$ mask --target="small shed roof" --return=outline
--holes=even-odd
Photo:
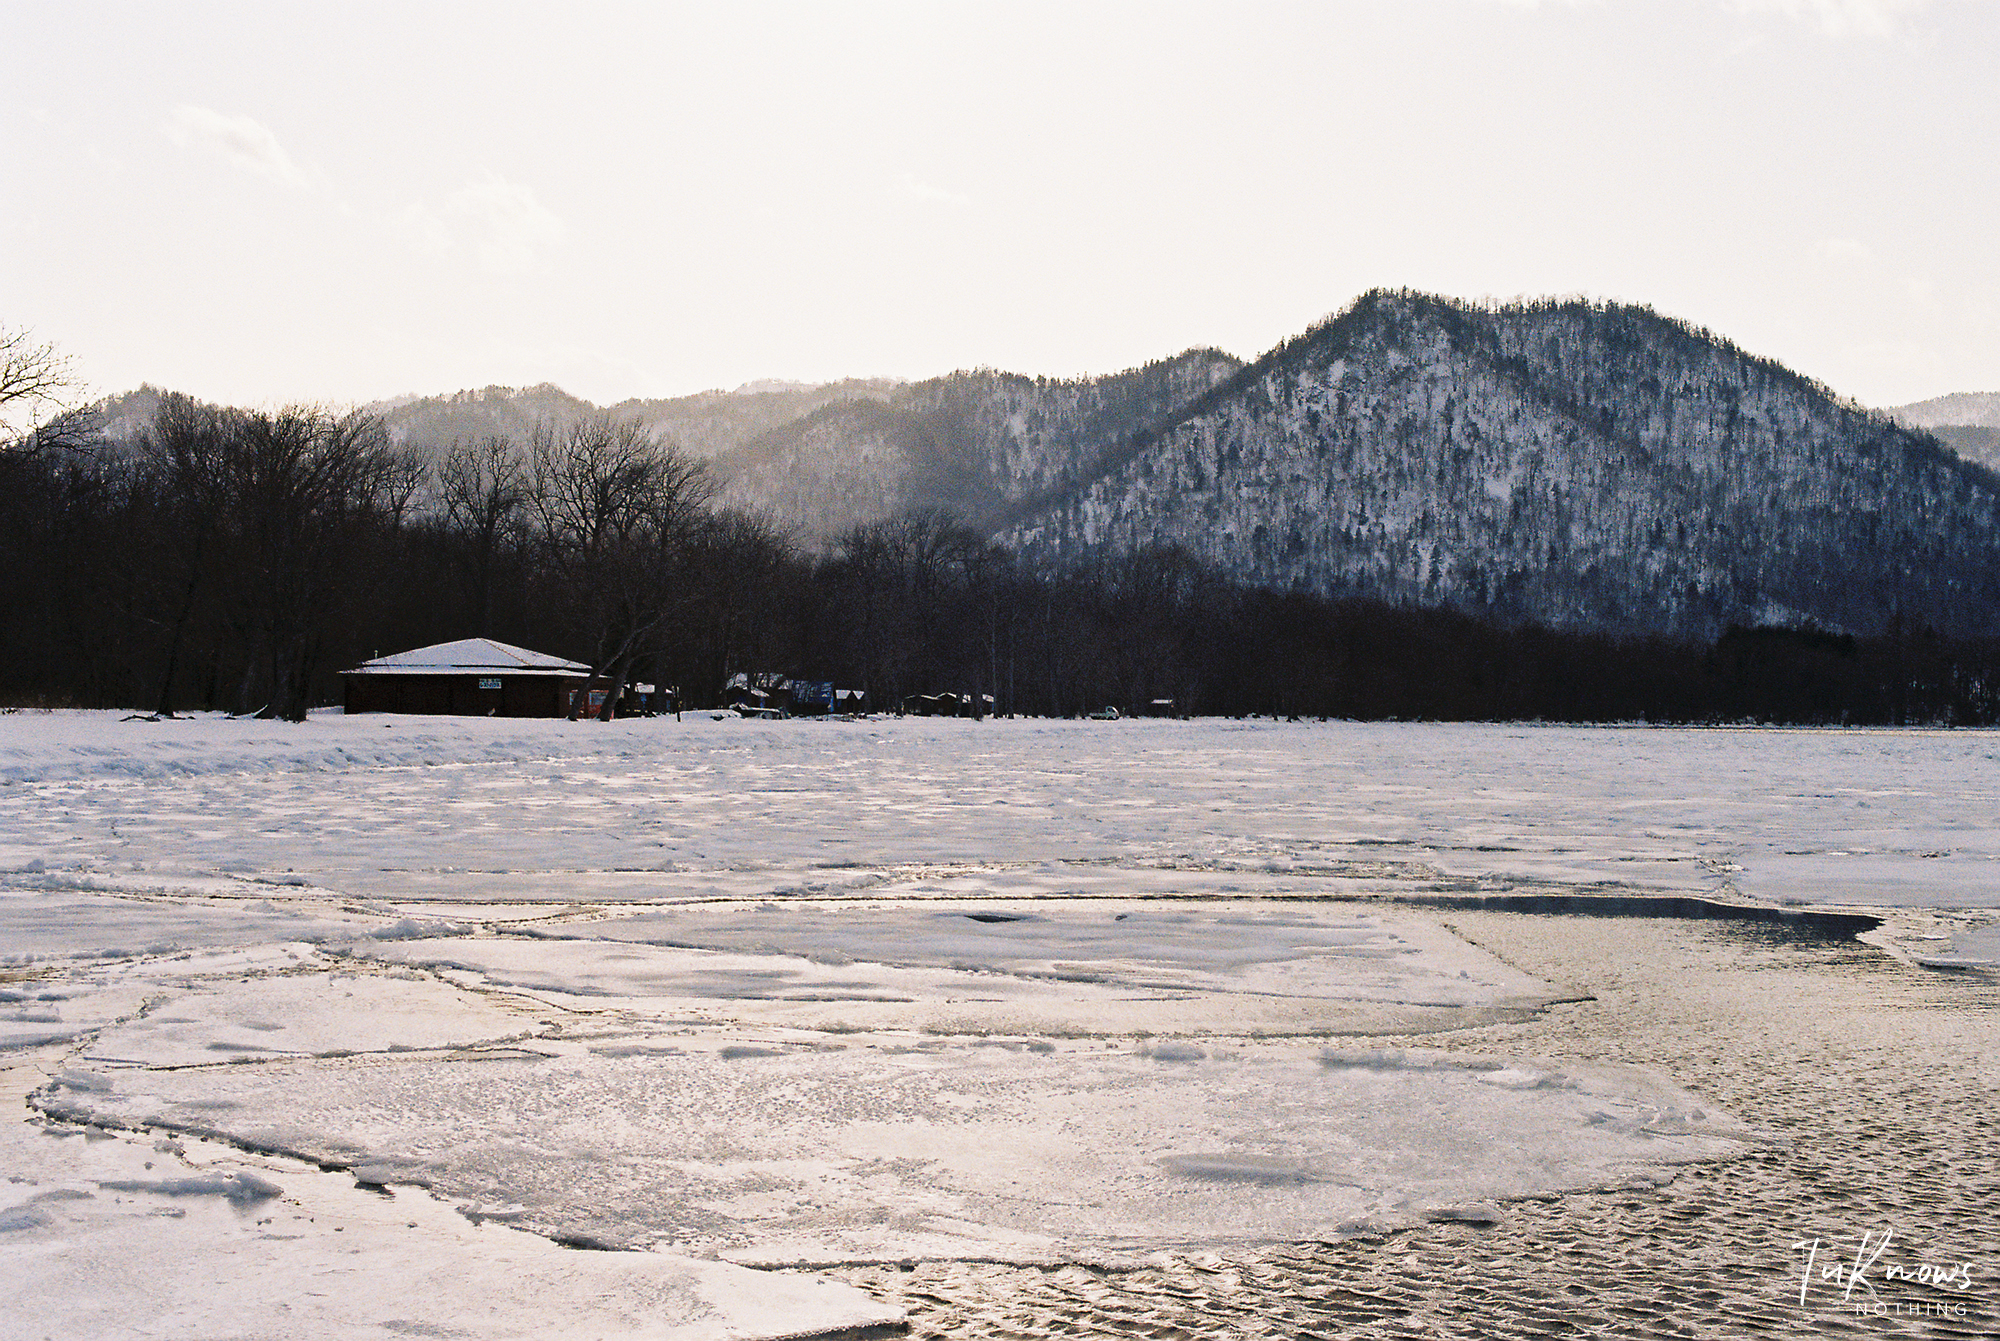
[[[588,665],[482,638],[472,638],[420,648],[370,660],[345,674],[486,674],[588,675]]]

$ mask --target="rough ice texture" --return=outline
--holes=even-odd
[[[727,1030],[651,1037],[679,1050],[635,1053],[631,1031],[603,1053],[582,1045],[483,1061],[415,1060],[401,1066],[277,1064],[212,1073],[144,1072],[113,1075],[114,1091],[64,1092],[75,1109],[112,1120],[206,1130],[343,1164],[386,1164],[483,1214],[566,1237],[790,1263],[944,1256],[1097,1260],[1156,1249],[1315,1239],[1419,1216],[1436,1207],[1628,1180],[1678,1162],[1733,1153],[1740,1131],[1685,1093],[1629,1068],[1578,1069],[1376,1058],[1356,1066],[1316,1045],[1181,1040],[1150,1044],[867,1037],[829,1040]]]
[[[1434,724],[959,721],[784,722],[643,719],[607,724],[326,714],[304,725],[239,721],[119,722],[115,714],[61,713],[0,717],[0,869],[12,891],[234,887],[241,894],[310,889],[406,900],[611,900],[923,890],[940,865],[1033,864],[1033,893],[1151,894],[1156,880],[1202,880],[1208,892],[1303,893],[1529,881],[1606,882],[1735,899],[2000,907],[2000,737],[1990,732],[1586,729]],[[337,916],[340,908],[287,897],[285,906]],[[958,876],[942,893],[981,892]]]
[[[844,1285],[661,1253],[574,1252],[500,1224],[477,1224],[423,1194],[373,1195],[355,1190],[352,1178],[202,1140],[101,1140],[10,1121],[0,1124],[0,1161],[14,1176],[0,1192],[0,1334],[74,1341],[129,1334],[203,1341],[346,1341],[401,1336],[539,1341],[615,1337],[647,1341],[746,1341],[894,1322],[900,1312]],[[3,1072],[8,1103],[17,1106],[27,1066]]]
[[[217,720],[130,724],[92,713],[0,717],[0,1037],[10,1094],[66,1132],[91,1123],[119,1140],[54,1139],[21,1122],[1,1125],[0,1316],[46,1318],[50,1336],[98,1336],[131,1321],[167,1336],[512,1335],[764,1336],[892,1318],[855,1293],[726,1266],[924,1256],[1113,1260],[1158,1249],[1299,1239],[1424,1218],[1502,1216],[1509,1197],[1667,1177],[1676,1162],[1728,1154],[1745,1136],[1726,1115],[1645,1070],[1433,1054],[1379,1037],[1518,1016],[1578,988],[1531,979],[1452,934],[1437,914],[1380,896],[1559,891],[1925,905],[1938,958],[1991,953],[1995,737],[1977,733],[1704,732],[1177,723],[643,721],[607,724],[325,716],[299,727]],[[549,1240],[650,1251],[562,1254]]]

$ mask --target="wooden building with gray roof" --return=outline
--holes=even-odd
[[[516,717],[563,717],[569,714],[572,694],[588,686],[590,666],[483,638],[471,638],[379,657],[342,673],[346,713],[379,712]]]

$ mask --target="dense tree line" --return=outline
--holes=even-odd
[[[1796,630],[1733,628],[1712,642],[1567,633],[1444,610],[1245,588],[1171,547],[1039,572],[944,512],[923,511],[847,530],[822,552],[806,553],[754,518],[714,508],[701,464],[609,415],[541,425],[521,443],[502,437],[416,447],[395,444],[379,419],[306,407],[244,412],[169,395],[138,442],[106,443],[71,415],[17,433],[0,453],[0,702],[177,711],[200,707],[300,719],[311,706],[339,701],[339,671],[379,653],[479,635],[584,660],[609,679],[676,685],[689,706],[716,704],[737,672],[765,672],[862,688],[878,710],[944,691],[999,713],[1073,715],[1103,709],[1297,717],[1987,724],[2000,721],[2000,646],[1900,626],[1865,640]]]

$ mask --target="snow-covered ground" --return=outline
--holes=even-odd
[[[302,725],[56,713],[0,716],[0,1058],[23,1119],[0,1128],[0,1311],[56,1336],[103,1335],[117,1319],[166,1335],[778,1335],[881,1322],[893,1314],[845,1287],[743,1267],[923,1257],[1117,1261],[1163,1249],[1309,1239],[1430,1216],[1487,1216],[1509,1197],[1667,1177],[1675,1163],[1727,1155],[1755,1134],[1649,1071],[1427,1052],[1422,1032],[1529,1014],[1575,990],[1528,977],[1451,932],[1448,915],[1379,896],[1557,891],[1696,894],[1726,902],[1898,906],[1897,935],[1939,963],[1996,958],[2000,737],[1983,733],[1703,731],[1275,723],[643,720],[609,724],[327,715]],[[647,1251],[567,1254],[555,1242]]]
[[[1990,732],[1580,729],[1469,725],[881,720],[845,722],[641,719],[613,724],[326,715],[303,725],[218,720],[120,721],[115,714],[55,713],[0,717],[0,869],[42,865],[72,881],[244,877],[404,899],[737,897],[921,883],[935,866],[1102,862],[1253,875],[1261,893],[1289,872],[1315,893],[1331,878],[1369,889],[1426,872],[1512,879],[1615,882],[1782,900],[2000,907],[2000,735]]]

